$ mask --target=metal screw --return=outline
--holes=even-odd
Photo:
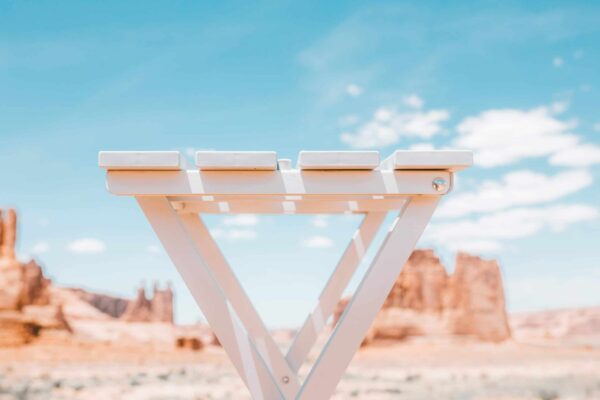
[[[433,188],[437,191],[440,192],[444,191],[446,189],[447,183],[445,179],[440,177],[433,179],[432,184]]]
[[[282,382],[285,384],[289,383],[290,380],[288,376],[283,376],[282,378]]]

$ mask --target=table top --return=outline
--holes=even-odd
[[[301,151],[298,156],[296,169],[301,170],[345,171],[352,170],[440,170],[457,171],[471,166],[473,162],[472,152],[461,150],[435,150],[427,151],[397,150],[381,162],[379,151]],[[289,161],[278,159],[276,151],[196,151],[194,168],[204,171],[269,171],[293,169]],[[186,161],[178,151],[100,151],[99,156],[99,166],[107,170],[180,170],[188,168]]]
[[[195,155],[195,165],[191,167],[178,151],[108,151],[99,153],[99,166],[107,170],[107,188],[112,194],[134,196],[166,196],[178,210],[205,213],[264,213],[268,214],[361,213],[402,209],[409,197],[417,195],[438,196],[451,191],[454,172],[472,165],[472,153],[468,151],[410,151],[398,150],[382,161],[377,151],[303,151],[299,153],[295,169],[290,159],[278,159],[275,151],[198,151]]]

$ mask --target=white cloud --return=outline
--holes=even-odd
[[[363,92],[363,88],[355,84],[350,84],[346,86],[346,93],[351,96],[353,97],[357,97],[361,95]]]
[[[564,61],[563,58],[557,56],[556,58],[555,56],[552,62],[554,67],[559,68],[560,68],[564,65]]]
[[[412,145],[408,148],[411,150],[420,151],[430,151],[435,149],[434,145],[430,143],[417,143]]]
[[[478,253],[497,253],[503,248],[503,244],[499,241],[491,239],[486,240],[482,239],[470,238],[465,238],[461,239],[456,239],[452,241],[448,242],[443,246],[447,247],[450,250],[455,252],[458,251],[463,251],[477,254]]]
[[[257,215],[253,214],[239,214],[223,218],[223,225],[228,226],[241,226],[246,227],[251,226],[255,226],[259,223],[259,219]]]
[[[439,245],[454,251],[461,250],[496,251],[502,248],[505,241],[528,237],[546,229],[556,232],[560,232],[572,224],[597,218],[599,214],[596,208],[581,204],[561,204],[546,207],[534,208],[521,208],[502,211],[482,216],[476,219],[452,220],[454,221],[430,224],[425,233],[425,238]]]
[[[93,238],[83,238],[70,242],[67,246],[67,250],[72,253],[81,254],[97,254],[101,253],[105,251],[106,247],[105,243],[100,240]]]
[[[239,229],[235,228],[231,229],[218,228],[210,229],[210,232],[214,238],[222,238],[226,240],[236,241],[241,240],[254,240],[257,236],[256,231],[251,229]]]
[[[576,126],[576,121],[563,121],[558,119],[553,109],[558,107],[540,107],[529,110],[507,109],[493,109],[485,111],[475,116],[465,118],[457,127],[459,137],[453,142],[455,146],[474,150],[476,163],[484,167],[492,167],[509,164],[525,158],[533,157],[548,156],[562,149],[574,146],[578,141],[578,137],[568,132]]]
[[[302,241],[301,245],[304,247],[309,248],[329,248],[333,246],[333,241],[329,237],[323,236],[312,236]]]
[[[372,119],[357,130],[354,134],[346,132],[340,136],[341,141],[355,148],[370,148],[381,147],[397,143],[401,137],[410,137],[415,138],[428,139],[442,131],[441,123],[445,121],[449,118],[449,114],[447,110],[442,109],[426,111],[410,110],[412,111],[399,111],[389,108],[383,107],[376,110]]]
[[[555,114],[560,114],[564,112],[568,109],[569,105],[569,101],[554,101],[550,106],[550,110]]]
[[[41,254],[46,253],[50,250],[50,246],[47,242],[41,241],[43,242],[39,242],[32,246],[30,253],[37,255]]]
[[[584,167],[600,163],[600,146],[593,144],[578,144],[578,145],[560,150],[551,157],[549,161],[552,165],[579,167]]]
[[[214,238],[220,238],[231,241],[248,240],[253,240],[257,237],[257,233],[255,229],[259,222],[260,221],[258,216],[254,214],[238,214],[223,218],[219,226],[210,230],[210,232]]]
[[[497,211],[515,206],[531,205],[553,201],[578,191],[591,185],[593,181],[593,177],[588,171],[580,170],[567,171],[550,176],[527,170],[521,170],[508,173],[499,181],[488,180],[481,183],[474,192],[457,193],[450,196],[441,204],[435,215],[439,217],[460,217],[473,213],[477,213]]]
[[[424,103],[423,99],[419,97],[419,96],[415,94],[410,94],[412,95],[405,96],[402,101],[404,102],[402,103],[409,107],[419,109],[423,107]]]
[[[317,215],[311,219],[311,222],[314,227],[321,228],[325,228],[329,226],[329,217],[328,215],[324,215],[318,214],[320,215]]]
[[[156,245],[149,245],[146,247],[146,251],[151,254],[158,254],[162,253],[162,249],[160,246]]]

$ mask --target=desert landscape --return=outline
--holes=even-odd
[[[459,252],[453,274],[449,274],[433,250],[415,250],[404,268],[358,353],[337,389],[335,398],[386,399],[600,399],[600,307],[513,314],[507,314],[501,271],[498,262]],[[35,260],[22,264],[16,256],[17,216],[14,210],[4,210],[0,226],[0,399],[249,399],[247,391],[208,326],[201,324],[183,326],[174,324],[173,289],[155,284],[150,297],[142,286],[133,300],[52,284]],[[302,371],[306,375],[343,311],[346,301],[342,301],[328,329],[323,334]],[[272,332],[283,350],[289,345],[295,333],[291,329]]]

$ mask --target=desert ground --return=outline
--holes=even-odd
[[[554,343],[519,344],[513,341],[497,344],[455,340],[451,341],[409,340],[403,343],[379,344],[363,349],[357,354],[337,389],[334,399],[471,399],[475,400],[542,399],[600,399],[600,348],[588,345],[559,346]],[[0,400],[27,399],[146,399],[150,400],[185,399],[249,399],[247,392],[220,346],[208,346],[201,351],[179,350],[157,346],[117,346],[113,344],[42,339],[31,345],[0,349]]]

